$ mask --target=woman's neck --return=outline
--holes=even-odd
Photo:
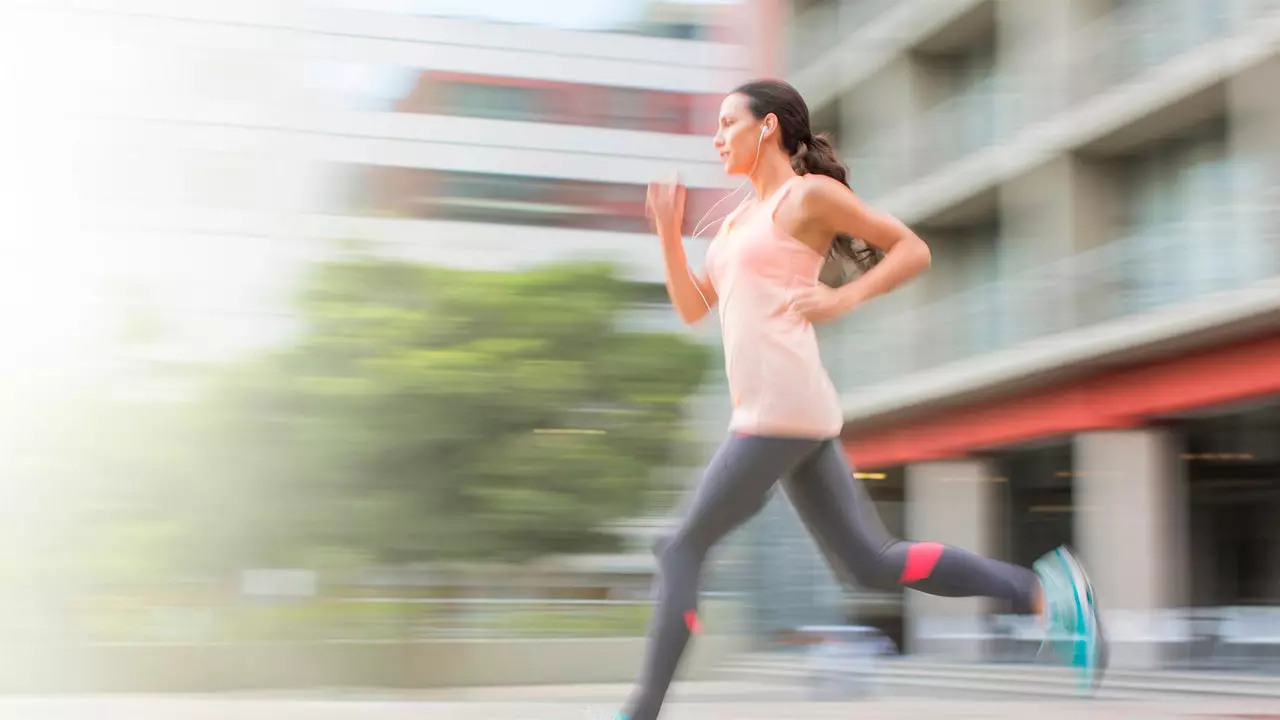
[[[768,197],[775,192],[786,182],[797,175],[790,163],[790,159],[785,157],[780,153],[771,153],[766,157],[762,157],[759,165],[749,178],[755,190],[755,199],[759,201]]]

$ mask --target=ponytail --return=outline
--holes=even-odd
[[[792,168],[799,174],[816,174],[830,177],[847,186],[847,170],[838,157],[834,147],[824,132],[801,140],[792,156]],[[882,252],[864,241],[839,233],[832,243],[829,260],[840,264],[840,277],[835,284],[841,284],[849,279],[846,263],[852,263],[860,274],[866,272],[875,266],[883,256]],[[830,273],[824,268],[823,277],[829,277]]]

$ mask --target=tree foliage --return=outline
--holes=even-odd
[[[102,443],[117,470],[135,474],[133,502],[121,502],[121,547],[159,538],[165,545],[164,557],[203,569],[315,562],[327,554],[386,562],[486,559],[518,560],[546,553],[604,550],[611,545],[602,525],[642,511],[651,476],[682,445],[684,403],[699,384],[709,360],[706,348],[680,335],[630,330],[626,319],[637,289],[602,265],[564,265],[520,273],[464,272],[361,257],[317,266],[305,283],[298,304],[300,328],[295,342],[282,350],[214,373],[196,402],[165,410],[163,426],[142,453],[113,441]]]

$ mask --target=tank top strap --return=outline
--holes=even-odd
[[[771,221],[773,219],[781,202],[787,197],[794,185],[802,176],[796,175],[788,180],[775,192],[773,198],[769,201],[768,210],[768,214]]]

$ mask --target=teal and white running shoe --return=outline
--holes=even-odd
[[[1043,649],[1048,649],[1061,660],[1078,669],[1080,673],[1081,689],[1091,693],[1097,690],[1107,669],[1108,657],[1107,641],[1103,632],[1092,587],[1085,571],[1073,554],[1065,547],[1059,547],[1037,560],[1032,567],[1040,579],[1044,595],[1047,624]]]

